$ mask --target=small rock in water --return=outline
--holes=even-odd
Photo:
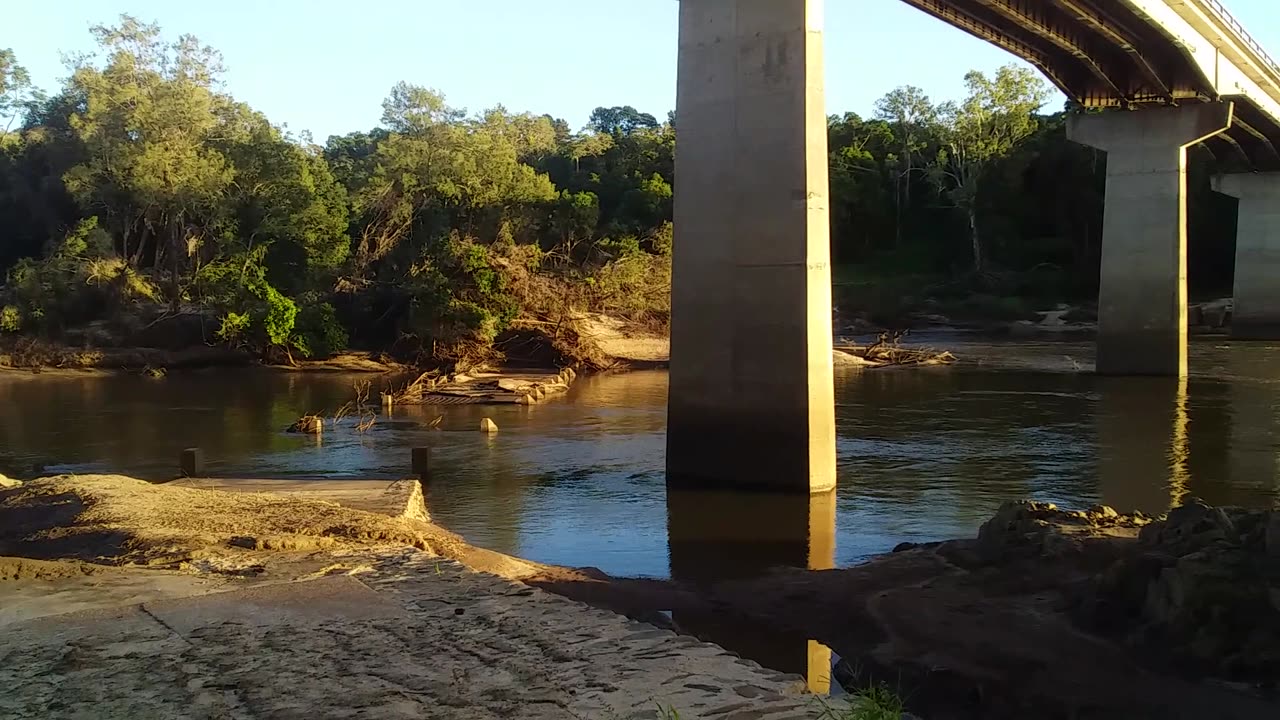
[[[483,418],[480,422],[480,431],[487,433],[494,433],[498,431],[498,426],[489,418]]]
[[[1108,519],[1112,519],[1118,517],[1119,513],[1114,509],[1106,505],[1096,505],[1089,509],[1089,514]]]

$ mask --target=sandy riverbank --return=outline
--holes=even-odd
[[[216,347],[201,347],[178,351],[149,348],[121,348],[81,350],[52,346],[40,352],[24,354],[0,350],[0,377],[17,379],[41,376],[84,377],[145,374],[216,368],[253,368],[292,373],[362,373],[379,374],[412,372],[414,367],[392,361],[377,353],[347,352],[316,360],[299,360],[293,364],[261,364],[247,353]]]
[[[1041,505],[1010,504],[976,538],[908,548],[849,569],[816,572],[780,569],[770,575],[691,586],[541,565],[471,547],[452,533],[415,517],[363,512],[297,495],[219,492],[103,476],[48,478],[0,493],[0,555],[42,559],[0,561],[0,601],[3,713],[30,718],[61,682],[63,703],[84,700],[111,677],[122,689],[107,717],[135,716],[187,704],[216,713],[243,707],[269,708],[262,717],[291,717],[288,707],[336,708],[337,697],[352,697],[392,718],[443,705],[460,717],[642,717],[664,701],[687,717],[774,717],[817,717],[810,698],[796,695],[803,680],[768,671],[695,640],[767,644],[776,636],[819,642],[842,658],[836,676],[854,687],[881,680],[900,690],[912,710],[931,720],[982,718],[1261,718],[1280,712],[1280,514],[1190,505],[1159,521],[1099,510],[1071,514]],[[297,599],[318,595],[331,598],[313,613]],[[163,676],[184,690],[160,692],[152,678]],[[604,610],[658,623],[679,633],[625,620]],[[235,692],[208,696],[206,687],[234,687]],[[67,647],[79,648],[74,664],[66,666]],[[73,609],[97,615],[50,617]],[[264,608],[262,622],[243,606]],[[304,679],[297,667],[318,668]]]
[[[18,719],[92,717],[108,720],[146,717],[375,718],[602,718],[726,717],[815,718],[821,709],[801,678],[773,671],[697,640],[560,597],[518,581],[565,582],[590,579],[584,573],[534,564],[469,546],[455,535],[415,517],[381,515],[295,495],[230,492],[151,484],[115,475],[45,478],[0,493],[0,716]]]

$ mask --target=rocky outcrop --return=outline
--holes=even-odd
[[[690,584],[618,580],[543,584],[575,599],[604,604],[637,617],[667,609],[682,632],[704,633],[731,648],[736,638],[785,627],[794,638],[811,638],[831,648],[845,663],[835,674],[851,690],[884,683],[898,690],[912,712],[932,720],[1079,720],[1247,720],[1280,717],[1277,617],[1280,612],[1280,583],[1275,582],[1276,558],[1266,543],[1277,513],[1191,504],[1160,519],[1099,506],[1082,511],[1064,511],[1048,503],[1010,502],[981,527],[978,538],[903,545],[864,564],[837,570],[762,572],[758,577]]]
[[[0,474],[0,490],[18,487],[22,485],[21,481],[9,478],[2,474]]]
[[[1060,510],[1051,504],[1032,502],[1006,503],[980,530],[976,549],[984,565],[1007,568],[1021,561],[1042,564],[1062,563],[1079,573],[1073,580],[1063,571],[1063,586],[1080,622],[1090,629],[1119,639],[1127,646],[1143,649],[1175,669],[1263,686],[1280,682],[1280,520],[1280,512],[1229,507],[1213,507],[1195,499],[1154,520],[1139,514],[1122,514],[1102,505],[1084,512]]]
[[[1194,500],[1144,527],[1135,546],[1099,577],[1085,616],[1094,626],[1118,634],[1131,646],[1155,648],[1177,668],[1263,686],[1274,686],[1280,678],[1280,562],[1275,543],[1280,512],[1211,506]]]

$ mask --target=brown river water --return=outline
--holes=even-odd
[[[478,545],[529,559],[568,566],[595,566],[613,575],[700,577],[752,572],[773,561],[816,567],[851,564],[901,543],[971,535],[1004,499],[1032,497],[1078,508],[1100,502],[1157,514],[1184,497],[1199,496],[1212,503],[1269,506],[1280,503],[1277,458],[1280,454],[1280,344],[1195,340],[1189,381],[1101,378],[1077,371],[1092,364],[1090,342],[982,342],[960,334],[926,337],[931,345],[952,349],[965,363],[947,368],[839,371],[837,393],[840,486],[833,500],[820,506],[782,499],[666,493],[663,473],[666,373],[650,371],[579,378],[569,395],[537,406],[400,407],[361,436],[348,423],[316,440],[283,432],[303,412],[331,411],[352,397],[352,380],[378,377],[240,370],[175,373],[163,380],[126,377],[0,379],[0,472],[26,478],[37,467],[53,472],[117,472],[160,481],[175,476],[180,449],[201,447],[209,474],[217,476],[387,479],[408,476],[411,446],[431,446],[433,469],[427,491],[432,518]],[[741,528],[739,558],[729,561],[724,542],[683,542],[710,526]],[[475,431],[485,415],[501,428],[493,437]],[[426,425],[442,413],[441,431]]]

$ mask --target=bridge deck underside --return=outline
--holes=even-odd
[[[1134,107],[1146,104],[1165,105],[1218,100],[1218,94],[1179,47],[1149,22],[1115,0],[903,0],[922,11],[1004,49],[1034,65],[1073,101],[1085,107]],[[1280,126],[1242,98],[1229,98],[1237,101],[1237,122],[1231,131],[1206,144],[1223,166],[1235,169],[1280,170]]]

